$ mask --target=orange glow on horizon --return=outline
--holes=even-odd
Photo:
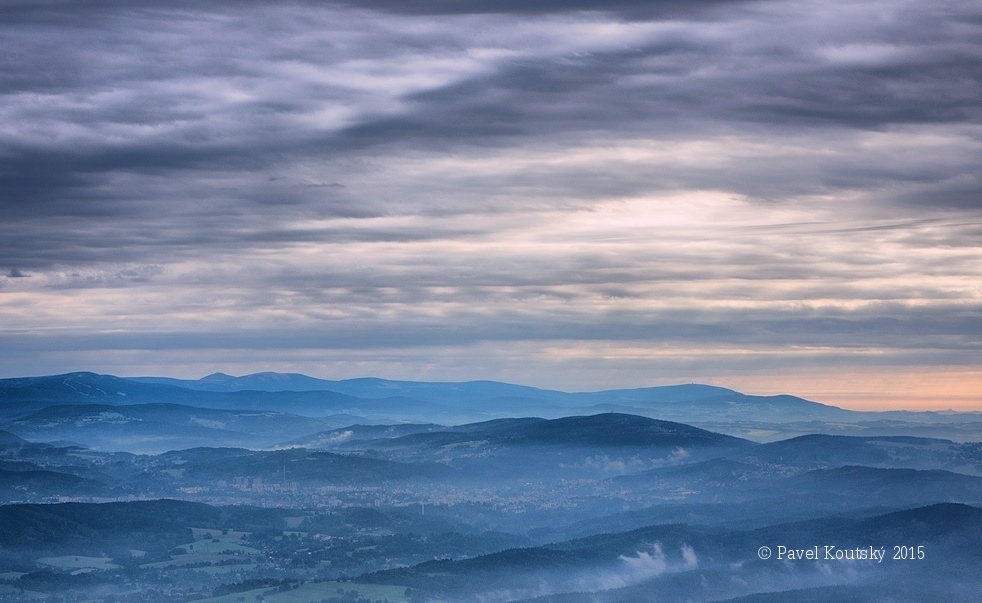
[[[730,376],[718,382],[748,394],[767,395],[786,393],[818,402],[852,410],[869,411],[904,410],[920,411],[937,410],[973,411],[982,412],[982,371],[975,369],[950,369],[915,368],[908,369],[852,371],[793,374]]]

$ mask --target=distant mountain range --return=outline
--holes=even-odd
[[[79,600],[226,602],[231,600],[412,601],[497,601],[501,603],[658,603],[977,600],[982,514],[982,413],[855,413],[788,395],[759,397],[703,384],[571,393],[494,382],[436,383],[364,379],[325,381],[297,374],[212,375],[197,381],[74,373],[0,381],[0,600],[40,600],[68,593]],[[828,546],[926,551],[927,557],[886,562],[797,562],[760,556],[761,548]]]
[[[103,405],[59,404],[9,420],[0,434],[0,491],[9,500],[34,501],[56,496],[171,496],[183,491],[249,491],[252,478],[284,488],[316,488],[322,485],[372,485],[409,480],[436,480],[458,487],[494,483],[496,487],[523,489],[527,483],[587,480],[610,484],[612,491],[631,491],[645,501],[685,500],[695,505],[679,517],[690,521],[699,516],[699,505],[717,505],[713,513],[739,518],[797,518],[805,507],[830,512],[878,505],[886,508],[943,501],[982,504],[982,444],[911,437],[868,437],[812,435],[763,444],[680,423],[618,413],[568,416],[556,419],[509,418],[446,426],[431,423],[376,425],[354,424],[323,430],[326,425],[353,417],[314,418],[269,411],[229,411],[168,404]],[[613,520],[613,525],[627,526],[652,523],[649,516]],[[28,442],[10,429],[36,441],[62,441],[58,445]],[[160,453],[151,460],[131,453]],[[747,503],[756,506],[752,513],[742,509]],[[233,486],[230,478],[246,479]],[[808,506],[794,502],[807,497]],[[287,440],[294,433],[308,434]]]
[[[54,435],[60,427],[73,427],[57,437],[76,440],[87,431],[112,429],[108,426],[125,421],[134,429],[154,428],[159,436],[171,431],[177,439],[161,440],[161,447],[187,444],[190,436],[214,437],[225,445],[269,446],[289,440],[288,434],[302,435],[353,424],[414,423],[464,424],[509,417],[536,417],[546,419],[603,413],[631,414],[680,423],[758,441],[771,441],[812,433],[872,436],[911,435],[966,441],[977,440],[982,432],[982,413],[924,412],[855,412],[789,395],[755,396],[720,387],[695,384],[570,393],[491,381],[449,383],[400,381],[371,378],[330,381],[292,373],[260,373],[238,377],[217,373],[195,380],[149,377],[125,378],[79,371],[63,375],[0,379],[0,427],[20,437],[36,438],[43,432]],[[257,440],[248,425],[260,419],[266,423],[266,436]]]

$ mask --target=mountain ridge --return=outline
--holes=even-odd
[[[913,435],[972,442],[982,425],[982,413],[941,413],[933,411],[852,411],[787,394],[768,396],[751,395],[712,385],[687,384],[580,392],[566,392],[485,380],[457,382],[398,381],[372,377],[330,381],[295,373],[262,372],[238,377],[216,372],[197,380],[150,377],[125,378],[82,371],[57,375],[0,379],[0,429],[7,428],[8,423],[52,404],[106,404],[117,406],[152,403],[173,403],[203,408],[258,412],[273,411],[318,418],[334,415],[349,415],[354,423],[426,423],[456,425],[521,416],[534,416],[552,420],[568,416],[613,413],[636,415],[683,424],[754,441],[774,441],[808,433],[881,436],[890,435]]]

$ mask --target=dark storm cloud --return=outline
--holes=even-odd
[[[640,17],[665,17],[697,14],[701,11],[717,7],[731,7],[749,3],[749,0],[505,0],[495,2],[483,2],[471,0],[416,0],[407,2],[396,0],[336,0],[332,2],[300,1],[282,3],[289,6],[307,5],[315,7],[330,4],[346,7],[404,15],[425,16],[479,14],[529,14],[533,15],[577,11],[594,11],[613,12]],[[76,8],[77,3],[70,0],[33,0],[29,2],[7,1],[0,3],[0,13],[16,16],[54,9]],[[261,0],[241,0],[234,2],[227,0],[167,0],[155,3],[156,7],[189,8],[219,10],[265,3]],[[134,6],[133,0],[95,0],[86,3],[88,9],[120,9]]]
[[[665,343],[675,345],[881,349],[930,362],[978,350],[977,287],[982,186],[982,7],[976,2],[589,2],[585,0],[479,3],[462,0],[301,2],[18,2],[0,4],[0,260],[5,344],[51,350],[227,348],[380,349],[427,347],[562,341]]]
[[[613,136],[645,132],[666,139],[723,131],[782,132],[812,129],[819,145],[825,130],[874,130],[907,125],[978,123],[982,90],[982,57],[971,41],[980,31],[971,6],[890,10],[883,21],[862,29],[844,22],[842,30],[820,35],[772,2],[755,7],[756,20],[739,17],[711,36],[698,27],[681,27],[633,47],[543,57],[525,56],[446,85],[400,95],[401,109],[389,115],[359,114],[350,126],[318,132],[307,131],[288,119],[312,108],[315,99],[357,103],[359,97],[337,85],[282,79],[283,86],[245,102],[216,105],[187,91],[186,78],[219,82],[260,77],[268,70],[293,60],[313,64],[336,51],[325,46],[290,45],[289,36],[305,32],[303,19],[290,17],[290,9],[312,12],[310,5],[290,5],[280,12],[251,7],[252,13],[228,19],[220,4],[206,4],[204,13],[187,4],[164,5],[170,10],[137,11],[121,2],[80,9],[77,23],[66,19],[66,6],[51,2],[44,10],[7,4],[7,12],[27,11],[34,19],[3,28],[16,51],[4,66],[0,80],[5,93],[45,94],[50,105],[12,115],[18,122],[57,123],[89,130],[87,137],[62,144],[34,136],[4,144],[0,184],[7,193],[4,210],[10,219],[70,216],[91,220],[111,215],[120,225],[149,218],[162,207],[190,206],[179,183],[169,197],[143,204],[145,189],[135,180],[128,189],[114,186],[118,174],[191,180],[201,201],[221,208],[230,191],[198,178],[204,173],[268,172],[285,163],[397,148],[448,151],[471,145],[513,145],[525,140],[566,139],[594,131]],[[975,208],[982,197],[973,169],[979,161],[978,150],[944,169],[918,170],[910,159],[881,170],[872,157],[867,168],[848,155],[825,170],[791,179],[762,173],[755,180],[752,168],[675,170],[631,185],[631,177],[599,183],[602,188],[626,192],[711,185],[765,201],[841,188],[867,189],[904,180],[919,180],[924,186],[892,193],[894,201],[931,207]],[[378,215],[382,209],[351,200],[327,205],[282,187],[262,192],[245,179],[234,192],[236,203],[312,205],[328,216]],[[367,48],[381,56],[415,47],[461,46],[465,35],[439,40],[429,33],[382,39]],[[462,12],[461,3],[365,4],[369,8],[433,14]],[[558,3],[534,3],[521,9],[498,6],[494,13],[554,11]],[[222,228],[190,221],[186,225],[221,238]],[[235,33],[243,23],[260,42]],[[368,56],[365,44],[346,59]],[[621,3],[611,10],[651,3]],[[89,94],[87,103],[71,100]],[[67,248],[65,262],[77,251]],[[272,15],[271,25],[257,22]]]
[[[737,5],[745,2],[738,0],[692,0],[688,1],[666,0],[507,0],[496,2],[475,2],[471,0],[424,0],[412,2],[400,2],[396,0],[340,0],[338,4],[359,8],[414,15],[481,14],[503,13],[508,14],[534,14],[579,11],[622,11],[632,14],[686,14],[702,8],[723,5]]]
[[[285,249],[306,243],[328,243],[336,245],[359,242],[394,242],[403,243],[461,238],[482,232],[465,228],[419,226],[411,229],[367,227],[357,229],[334,227],[312,228],[255,228],[256,213],[237,217],[229,215],[196,218],[197,223],[212,223],[216,229],[213,233],[203,229],[189,229],[177,218],[156,221],[151,208],[147,208],[146,223],[143,228],[131,227],[120,229],[111,221],[101,224],[86,222],[83,227],[66,227],[63,221],[38,220],[29,230],[11,229],[0,243],[0,255],[20,266],[37,269],[66,263],[66,257],[80,265],[119,261],[139,261],[160,256],[161,247],[168,249],[168,256],[172,261],[200,257],[202,248],[214,253],[234,255],[239,249],[280,248]],[[46,247],[37,246],[38,237],[48,242]],[[299,281],[308,277],[297,274]],[[249,228],[240,231],[236,226]]]
[[[703,39],[678,35],[636,48],[576,56],[511,62],[491,74],[408,96],[412,110],[399,116],[359,124],[345,131],[345,138],[375,144],[403,139],[462,142],[473,140],[494,144],[494,137],[545,136],[595,130],[628,134],[642,129],[667,138],[709,131],[768,128],[776,132],[810,129],[819,137],[821,128],[874,130],[906,125],[979,123],[982,119],[982,53],[977,47],[963,46],[970,36],[982,34],[982,29],[967,28],[964,39],[948,45],[917,44],[898,30],[888,35],[907,40],[894,64],[835,64],[810,55],[791,38],[734,49],[735,40]]]
[[[496,316],[492,323],[480,312],[461,309],[438,318],[409,313],[394,321],[354,317],[320,324],[315,328],[242,329],[198,332],[191,331],[122,333],[62,334],[45,336],[11,333],[7,340],[17,347],[37,346],[44,350],[207,349],[379,349],[383,348],[461,346],[484,342],[523,342],[578,341],[584,343],[613,341],[665,346],[687,344],[696,349],[703,345],[732,345],[764,349],[827,348],[844,352],[869,349],[871,336],[883,353],[942,358],[947,363],[972,365],[972,356],[979,352],[982,329],[977,318],[982,307],[953,304],[915,311],[892,304],[879,304],[860,311],[817,310],[811,313],[731,310],[711,313],[697,310],[676,310],[659,313],[616,312],[603,315],[599,321],[584,321],[585,315],[574,313],[549,317],[517,310]]]

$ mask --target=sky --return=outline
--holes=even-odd
[[[442,381],[492,379],[571,391],[699,382],[760,394],[785,392],[849,408],[982,408],[982,5],[976,0],[669,1],[607,0],[354,0],[337,2],[0,0],[0,378],[88,370],[125,376],[292,371],[330,379],[365,376]]]

